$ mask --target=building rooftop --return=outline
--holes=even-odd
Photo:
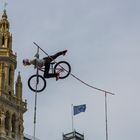
[[[34,139],[34,137],[27,134],[24,134],[24,140],[38,140],[40,140],[36,138]]]
[[[79,133],[75,131],[65,134],[63,134],[63,140],[70,140],[74,138],[76,138],[78,140],[84,140],[84,135]]]

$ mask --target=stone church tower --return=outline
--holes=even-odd
[[[8,18],[6,12],[4,9],[3,14],[0,20],[0,140],[23,140],[23,129],[24,131],[23,122],[23,113],[26,112],[26,102],[23,102],[22,97],[22,85],[20,73],[19,72],[16,80],[16,84],[15,85],[14,82],[14,75],[17,63],[16,59],[16,55],[13,53],[12,48],[12,36],[10,32],[9,31],[9,25]]]

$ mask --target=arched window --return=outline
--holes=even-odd
[[[9,47],[9,39],[8,37],[7,44],[8,49]]]
[[[2,124],[2,122],[0,117],[0,127]]]
[[[7,111],[5,115],[5,129],[7,130],[11,129],[9,128],[10,122],[10,113]]]
[[[8,82],[9,80],[9,84],[10,86],[12,81],[11,80],[12,73],[12,69],[10,65],[9,71],[9,75]]]
[[[16,126],[16,115],[14,114],[13,113],[11,122],[12,126],[12,132],[14,132],[15,134]]]
[[[9,93],[10,97],[12,95],[10,90]]]
[[[5,41],[5,39],[3,35],[2,37],[2,47],[4,45]]]

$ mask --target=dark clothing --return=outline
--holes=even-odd
[[[57,73],[49,73],[50,67],[50,63],[54,60],[61,55],[62,55],[66,52],[62,51],[60,52],[59,52],[54,55],[47,57],[42,58],[45,60],[45,65],[44,78],[49,78],[58,76],[57,75]]]

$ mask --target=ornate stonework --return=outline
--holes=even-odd
[[[10,26],[6,12],[6,10],[4,10],[2,17],[0,20],[0,140],[23,140],[23,133],[24,129],[23,124],[23,113],[26,112],[27,108],[26,106],[26,102],[23,101],[22,96],[22,83],[20,73],[18,73],[18,78],[17,76],[16,84],[14,84],[14,75],[17,63],[16,56],[17,55],[13,54],[12,47],[12,36],[10,32],[9,31],[9,26]],[[15,87],[15,92],[14,89],[14,85]]]

